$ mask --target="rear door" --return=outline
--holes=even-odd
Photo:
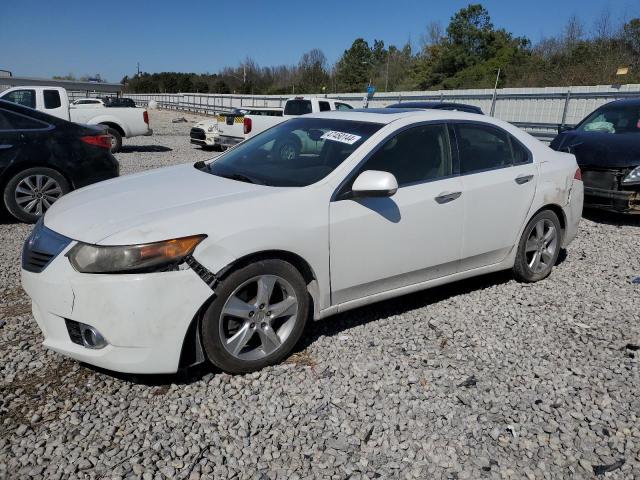
[[[0,175],[8,166],[14,162],[18,155],[20,150],[19,137],[11,122],[10,112],[0,108]]]
[[[460,122],[455,124],[455,136],[459,153],[463,196],[464,200],[464,237],[462,249],[461,271],[497,263],[503,260],[518,240],[518,235],[532,203],[536,188],[537,170],[531,153],[509,133],[499,128],[485,123],[475,122]]]

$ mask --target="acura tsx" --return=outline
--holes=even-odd
[[[21,282],[33,301],[33,314],[44,334],[44,345],[62,354],[107,369],[132,373],[168,373],[206,359],[224,371],[235,373],[254,371],[284,359],[294,347],[309,319],[318,320],[362,305],[472,276],[510,268],[518,281],[535,282],[549,276],[561,250],[575,237],[583,205],[583,186],[574,155],[554,151],[511,124],[476,114],[435,110],[374,109],[311,114],[284,122],[240,144],[213,160],[155,170],[95,184],[63,197],[52,206],[24,244]],[[304,145],[295,155],[282,155],[286,142]]]

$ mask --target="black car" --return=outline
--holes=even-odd
[[[560,127],[560,132],[550,145],[554,150],[570,152],[574,154],[581,169],[585,190],[585,206],[606,209],[621,212],[640,213],[640,99],[628,99],[611,102],[597,109],[574,127]]]
[[[21,221],[33,223],[56,201],[67,192],[96,182],[119,176],[119,164],[110,152],[111,140],[104,127],[80,125],[10,102],[0,100],[0,195],[0,207],[4,206],[10,214]]]
[[[428,109],[451,110],[459,111],[468,113],[483,114],[483,111],[478,107],[466,104],[453,103],[449,102],[432,102],[415,101],[411,102],[402,102],[386,106],[386,108],[421,109]]]
[[[129,98],[115,97],[103,97],[102,100],[106,107],[124,107],[135,108],[136,106],[134,100]]]

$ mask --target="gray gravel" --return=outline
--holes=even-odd
[[[636,478],[640,473],[640,374],[640,285],[631,282],[640,272],[640,219],[591,214],[564,258],[547,280],[530,286],[515,282],[509,274],[489,275],[359,309],[310,326],[297,352],[286,362],[254,374],[233,376],[205,370],[181,377],[130,377],[97,372],[41,348],[41,336],[30,314],[28,302],[19,285],[19,250],[30,228],[4,220],[0,230],[0,340],[0,478],[191,478],[287,479],[304,478],[596,478]],[[118,155],[124,173],[211,157],[187,143],[188,124],[171,124],[176,112],[151,112],[154,137],[126,140],[124,152]]]

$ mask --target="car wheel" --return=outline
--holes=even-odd
[[[275,146],[275,151],[278,159],[282,161],[293,160],[299,155],[301,150],[301,146],[300,142],[297,137],[291,136],[286,138]]]
[[[121,150],[122,144],[122,137],[120,133],[116,130],[112,128],[107,128],[107,133],[111,139],[111,153],[115,153]]]
[[[290,353],[303,332],[309,312],[309,297],[304,279],[295,267],[281,260],[263,260],[234,271],[220,283],[216,290],[216,297],[203,316],[201,328],[203,346],[209,361],[227,373],[247,373],[277,363]]]
[[[535,215],[527,225],[520,240],[513,270],[517,279],[524,282],[535,282],[546,278],[550,273],[557,260],[560,251],[562,234],[560,223],[556,214],[548,209]]]
[[[5,206],[8,212],[18,220],[28,223],[34,223],[61,197],[70,191],[70,186],[67,180],[59,173],[53,169],[41,167],[35,167],[20,172],[11,178],[4,189],[3,197]]]

